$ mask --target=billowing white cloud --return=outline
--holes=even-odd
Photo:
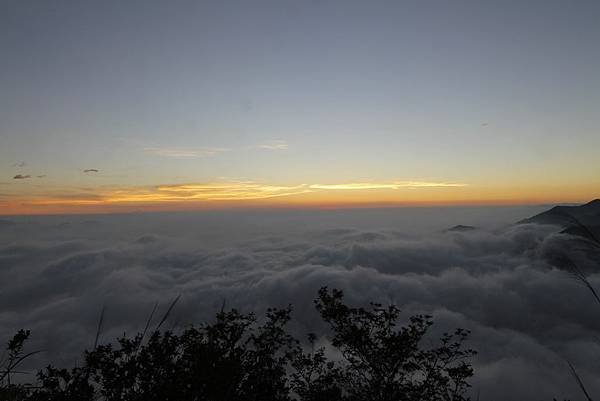
[[[122,216],[87,218],[23,220],[0,228],[0,282],[5,283],[0,289],[0,338],[4,339],[21,326],[33,330],[33,347],[49,350],[41,358],[68,363],[93,342],[96,323],[101,306],[106,305],[104,340],[141,329],[155,301],[165,305],[181,292],[182,297],[171,322],[183,325],[206,320],[223,305],[258,312],[268,306],[295,305],[293,330],[302,333],[322,328],[311,302],[321,285],[344,289],[350,302],[358,304],[373,300],[401,305],[406,315],[425,311],[435,316],[434,335],[458,326],[473,330],[470,345],[479,351],[473,390],[487,400],[504,400],[581,398],[564,360],[573,362],[592,393],[600,395],[600,379],[596,374],[600,347],[594,340],[600,329],[599,312],[590,294],[577,282],[549,263],[553,256],[564,251],[571,237],[557,233],[556,227],[525,224],[498,230],[477,229],[464,232],[438,232],[425,236],[410,236],[388,228],[318,227],[283,223],[297,218],[309,222],[303,214],[255,215],[239,212],[225,214]],[[589,260],[590,282],[600,288],[600,274]]]

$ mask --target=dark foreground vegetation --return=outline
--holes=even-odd
[[[316,347],[316,334],[309,334],[306,342],[301,342],[288,333],[286,326],[291,318],[291,309],[270,309],[260,321],[252,314],[242,314],[235,310],[219,312],[212,323],[186,329],[179,332],[160,330],[166,315],[154,330],[148,330],[150,318],[145,330],[134,337],[122,337],[113,344],[97,345],[90,351],[86,351],[80,366],[68,369],[49,366],[37,373],[37,378],[33,383],[13,382],[20,365],[31,354],[24,351],[29,332],[21,331],[8,343],[7,350],[0,364],[0,400],[99,400],[164,401],[171,400],[332,401],[340,400],[409,401],[467,401],[468,380],[473,374],[470,359],[476,352],[463,346],[469,332],[461,329],[445,335],[432,347],[425,347],[424,337],[432,324],[431,316],[418,315],[401,324],[398,307],[372,304],[367,308],[353,308],[345,305],[342,291],[322,288],[315,302],[316,308],[331,330],[326,335],[332,348]]]

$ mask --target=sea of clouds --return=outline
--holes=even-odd
[[[406,315],[425,312],[435,316],[434,336],[457,327],[473,330],[469,345],[480,352],[474,361],[473,398],[484,400],[549,400],[556,398],[582,399],[566,361],[573,363],[592,395],[600,395],[600,307],[587,289],[565,271],[552,266],[557,254],[579,251],[570,247],[577,242],[554,226],[512,223],[542,211],[544,207],[508,207],[500,208],[439,208],[321,211],[223,212],[2,218],[0,222],[0,340],[4,342],[20,327],[32,330],[30,349],[44,349],[35,363],[74,364],[83,350],[92,346],[101,308],[106,308],[102,340],[108,341],[125,332],[132,333],[141,330],[156,301],[163,311],[178,294],[182,294],[168,325],[177,327],[208,320],[224,305],[259,314],[268,307],[294,305],[293,331],[299,334],[325,329],[311,304],[319,288],[324,285],[344,289],[348,302],[359,305],[372,301],[399,304]],[[592,269],[597,260],[586,260],[590,283],[600,289],[600,275]],[[479,227],[468,231],[445,230],[459,223]]]

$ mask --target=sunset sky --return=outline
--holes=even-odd
[[[4,0],[0,6],[0,214],[81,213],[259,207],[326,207],[583,202],[600,196],[600,2],[551,0],[511,1],[169,1],[80,1],[76,2]]]

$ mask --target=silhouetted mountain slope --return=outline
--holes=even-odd
[[[596,199],[583,205],[575,206],[556,206],[548,210],[532,217],[520,221],[519,224],[533,223],[542,224],[549,224],[559,226],[563,228],[562,232],[574,235],[585,237],[589,239],[600,239],[600,199]]]
[[[600,199],[596,199],[588,203],[577,206],[557,206],[532,217],[520,221],[516,224],[526,224],[530,223],[554,225],[558,227],[558,232],[572,236],[560,239],[562,245],[549,254],[545,255],[547,260],[555,266],[568,269],[574,262],[583,272],[596,272],[600,261]]]

